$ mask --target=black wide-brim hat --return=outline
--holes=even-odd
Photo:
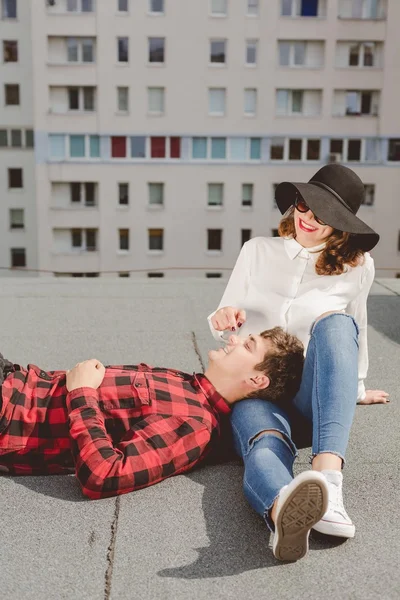
[[[298,194],[302,197],[313,213],[326,224],[337,230],[350,233],[352,242],[359,249],[369,251],[378,243],[380,236],[364,222],[355,215],[363,201],[365,194],[364,184],[355,172],[345,166],[337,164],[328,164],[323,167],[312,177],[308,183],[284,182],[277,186],[275,194],[276,203],[282,215],[293,205]]]

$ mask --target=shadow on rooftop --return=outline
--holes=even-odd
[[[374,296],[369,298],[368,303],[368,323],[376,330],[400,346],[400,296]]]

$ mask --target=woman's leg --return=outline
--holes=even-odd
[[[358,374],[358,328],[353,318],[343,313],[334,313],[316,320],[312,328],[310,341],[307,351],[300,390],[293,401],[295,408],[313,423],[312,449],[312,468],[322,472],[327,477],[330,488],[331,511],[339,513],[331,515],[332,524],[328,526],[324,533],[354,537],[354,526],[346,513],[342,504],[341,487],[342,480],[341,469],[344,461],[357,400]]]
[[[243,458],[245,467],[244,480],[244,493],[252,507],[264,518],[271,531],[275,531],[273,547],[274,556],[282,560],[296,560],[304,556],[308,550],[308,538],[311,527],[320,520],[327,508],[328,490],[323,476],[318,473],[309,471],[293,479],[293,464],[298,452],[291,438],[290,426],[287,415],[281,408],[268,401],[255,399],[247,399],[234,404],[231,419],[234,442],[237,452]],[[277,511],[275,500],[279,499]]]

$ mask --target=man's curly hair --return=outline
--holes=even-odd
[[[354,241],[354,237],[350,233],[334,230],[332,234],[328,239],[325,247],[321,252],[315,264],[315,270],[318,275],[340,275],[345,271],[346,265],[353,267],[358,266],[364,255],[364,251],[356,247]],[[279,225],[278,232],[281,237],[296,238],[296,233],[294,219],[294,207],[291,207],[288,212],[284,215]]]
[[[271,401],[277,404],[285,405],[293,399],[297,392],[300,386],[304,361],[304,347],[301,341],[295,336],[285,332],[281,327],[277,327],[264,331],[260,334],[262,338],[271,342],[262,362],[256,365],[255,369],[262,372],[269,377],[270,383],[268,387],[251,393],[247,398],[259,398]]]

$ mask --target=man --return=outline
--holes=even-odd
[[[32,363],[25,369],[4,359],[0,353],[0,445],[0,470],[14,475],[69,473],[74,471],[85,495],[93,500],[125,493],[154,484],[170,476],[185,472],[199,462],[210,448],[211,442],[218,437],[220,414],[229,412],[231,404],[245,397],[254,396],[280,402],[293,397],[299,388],[303,363],[303,346],[299,340],[277,327],[242,340],[232,335],[226,347],[209,351],[209,364],[205,374],[189,374],[170,369],[150,367],[146,364],[104,367],[97,359],[91,359],[78,364],[71,371],[44,371]]]

